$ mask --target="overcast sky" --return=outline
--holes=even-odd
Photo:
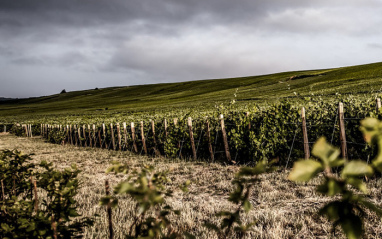
[[[382,0],[201,0],[0,0],[0,97],[28,97],[59,93],[64,87],[67,91],[96,88],[166,82],[174,82],[205,79],[255,75],[296,70],[327,68],[376,62],[382,61]]]

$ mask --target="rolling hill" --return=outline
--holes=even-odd
[[[365,93],[373,91],[382,91],[382,63],[371,64],[338,68],[317,70],[288,72],[257,76],[185,82],[143,85],[86,90],[33,98],[0,101],[0,116],[25,116],[35,114],[57,114],[80,113],[90,113],[102,110],[119,110],[137,112],[156,110],[162,110],[186,107],[208,108],[222,102],[228,102],[234,98],[239,102],[252,103],[258,103],[274,101],[287,97],[324,96],[330,96],[337,93],[344,94],[348,93],[355,94]]]

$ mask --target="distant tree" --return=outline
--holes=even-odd
[[[96,86],[95,90],[99,90],[98,86],[97,88]]]
[[[63,89],[60,94],[63,94],[67,92],[65,91],[67,90]]]

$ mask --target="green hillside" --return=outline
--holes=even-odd
[[[239,103],[259,103],[279,100],[280,98],[319,95],[328,96],[338,93],[349,93],[356,94],[374,91],[380,91],[382,87],[382,63],[371,64],[339,68],[307,71],[289,72],[258,76],[185,82],[119,87],[71,92],[42,97],[0,102],[0,116],[23,116],[41,114],[93,113],[103,110],[118,110],[138,112],[142,111],[161,110],[188,107],[209,108],[220,102],[230,102],[237,90],[236,99]]]

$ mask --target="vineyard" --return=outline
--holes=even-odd
[[[381,190],[382,153],[381,108],[382,91],[380,87],[381,63],[368,65],[325,70],[280,73],[273,75],[220,80],[217,88],[215,80],[179,83],[99,89],[35,98],[1,102],[0,122],[1,219],[0,238],[252,238],[361,238],[381,238]],[[28,154],[13,149],[15,145]]]
[[[371,116],[379,116],[379,98],[370,97],[361,99],[356,97],[349,96],[328,102],[311,100],[304,105],[304,117],[302,117],[300,105],[294,105],[290,102],[286,101],[266,107],[255,107],[251,109],[239,110],[232,104],[226,107],[218,107],[215,111],[199,114],[191,113],[172,118],[158,115],[149,119],[137,119],[128,121],[112,122],[96,122],[90,119],[72,124],[49,124],[38,122],[31,124],[18,123],[4,126],[17,135],[31,136],[41,135],[49,142],[59,144],[71,144],[81,147],[95,147],[121,151],[130,151],[140,155],[161,156],[172,158],[177,158],[245,164],[258,162],[265,159],[278,159],[280,165],[287,167],[295,160],[301,158],[309,158],[309,154],[312,144],[321,136],[325,136],[332,144],[342,148],[344,156],[350,159],[361,159],[368,161],[375,155],[376,151],[365,143],[358,128],[360,119]],[[339,112],[339,99],[343,107],[343,114]]]
[[[134,153],[127,151],[116,151],[100,149],[85,150],[69,144],[65,147],[54,144],[46,144],[37,138],[28,140],[23,137],[2,136],[0,149],[15,145],[28,152],[36,152],[38,156],[26,155],[17,151],[1,150],[0,155],[0,170],[2,174],[1,215],[3,219],[0,230],[2,238],[26,237],[37,238],[63,238],[83,236],[87,238],[269,238],[288,238],[296,235],[318,237],[332,236],[336,238],[359,238],[364,235],[377,238],[381,236],[380,221],[382,214],[379,204],[381,179],[372,175],[382,169],[382,159],[379,154],[368,165],[365,161],[349,160],[339,173],[333,173],[346,162],[340,156],[340,150],[333,147],[322,138],[315,143],[311,152],[319,161],[310,159],[297,161],[289,175],[289,180],[307,183],[297,184],[287,180],[285,171],[272,167],[272,162],[261,161],[251,167],[224,166],[220,164],[174,161],[161,157],[156,158],[140,156],[134,159]],[[374,142],[378,144],[382,142],[381,122],[372,118],[362,121],[362,132],[368,143]],[[34,127],[27,124],[22,130],[30,137]],[[318,215],[326,216],[329,221],[323,220]],[[73,163],[77,163],[84,172],[80,171]],[[335,229],[340,226],[344,234]],[[331,229],[328,221],[334,224]],[[369,178],[366,186],[365,177]],[[231,192],[226,198],[227,191]]]

